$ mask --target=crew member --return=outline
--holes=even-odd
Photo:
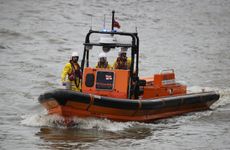
[[[98,62],[96,66],[96,68],[103,68],[110,69],[111,67],[108,63],[106,55],[103,51],[102,53],[100,53],[98,58]]]
[[[80,67],[80,65],[78,63],[79,56],[77,52],[73,52],[70,60],[69,63],[67,63],[63,69],[61,76],[61,78],[63,86],[66,86],[66,88],[72,90],[77,91],[81,91],[81,85],[82,73]],[[66,80],[66,76],[68,75],[68,77]]]
[[[130,69],[131,64],[131,60],[129,57],[128,59],[126,55],[127,53],[127,48],[123,47],[122,47],[119,52],[118,55],[117,59],[116,60],[113,65],[113,68],[116,69],[122,69],[126,70]]]

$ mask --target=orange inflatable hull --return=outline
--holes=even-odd
[[[191,112],[203,110],[208,109],[213,103],[219,99],[219,95],[214,92],[207,92],[178,96],[166,97],[154,99],[137,100],[127,99],[120,99],[105,97],[77,92],[66,90],[55,90],[44,94],[39,97],[39,101],[47,110],[49,114],[54,114],[62,116],[65,118],[78,117],[84,118],[89,117],[105,118],[117,121],[129,121],[150,122],[154,120],[170,117],[181,114]]]

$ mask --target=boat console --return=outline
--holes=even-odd
[[[130,74],[128,70],[121,70],[117,69],[111,70],[107,69],[95,68],[92,68],[88,67],[84,69],[84,71],[82,83],[82,91],[83,93],[87,93],[104,96],[110,97],[121,98],[127,98],[128,96],[128,91]]]

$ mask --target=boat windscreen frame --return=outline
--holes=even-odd
[[[118,47],[124,47],[131,48],[131,57],[130,76],[130,83],[132,83],[130,88],[129,89],[129,98],[130,98],[134,95],[136,98],[135,93],[139,92],[135,90],[135,88],[139,81],[139,75],[138,77],[139,69],[139,38],[137,33],[121,32],[110,32],[98,31],[92,30],[90,29],[86,36],[85,40],[84,47],[83,57],[81,63],[81,67],[82,73],[84,70],[85,64],[86,62],[86,67],[89,67],[89,47],[91,47],[96,46],[113,48]],[[90,36],[93,34],[105,34],[114,35],[127,36],[132,38],[132,44],[113,43],[91,43],[90,40]],[[135,63],[135,70],[134,67],[134,61]]]

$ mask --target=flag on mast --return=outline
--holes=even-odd
[[[115,27],[119,29],[120,27],[120,25],[118,21],[114,20],[113,25],[113,27]]]

